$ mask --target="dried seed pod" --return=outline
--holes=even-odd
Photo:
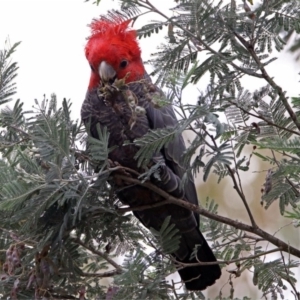
[[[13,258],[12,255],[14,248],[14,247],[12,244],[6,252],[6,260],[11,262]]]
[[[81,286],[78,292],[79,294],[79,298],[80,300],[84,300],[85,298],[86,288],[83,286]]]
[[[3,265],[3,270],[6,274],[8,271],[9,267],[9,263],[7,262],[6,261]]]
[[[274,171],[270,169],[269,169],[267,173],[265,178],[264,189],[264,195],[267,195],[272,189],[272,176],[274,173]]]
[[[8,279],[10,277],[6,274],[0,274],[0,281],[4,281]]]
[[[29,289],[33,284],[36,280],[36,277],[35,272],[32,272],[28,280],[28,282],[26,288],[27,289]]]
[[[14,266],[19,266],[20,264],[20,255],[18,250],[17,247],[15,247],[12,253],[12,262]]]

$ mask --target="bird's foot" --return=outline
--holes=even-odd
[[[127,171],[126,170],[121,164],[116,161],[111,161],[113,160],[108,159],[108,167],[109,169],[113,169],[117,168],[117,170],[113,170],[114,173],[116,174],[125,175],[129,177],[132,177],[130,173]]]

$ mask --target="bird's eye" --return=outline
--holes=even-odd
[[[120,64],[120,68],[125,68],[127,66],[128,62],[127,60],[122,60]]]
[[[95,72],[95,70],[93,66],[91,64],[90,66],[92,71]]]

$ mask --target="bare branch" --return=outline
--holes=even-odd
[[[161,196],[167,200],[148,205],[140,206],[139,207],[123,208],[118,209],[118,212],[124,213],[130,211],[140,211],[168,204],[174,204],[192,211],[209,218],[223,223],[231,226],[238,229],[253,233],[268,241],[279,248],[283,251],[291,254],[295,256],[300,258],[300,250],[286,243],[263,230],[258,227],[251,226],[241,222],[235,221],[229,218],[212,213],[206,210],[184,200],[178,199],[170,195],[156,186],[148,182],[143,183],[136,179],[127,177],[123,175],[117,175],[117,179],[118,178],[126,182],[139,185],[148,188]]]
[[[116,275],[121,273],[116,269],[114,270],[113,270],[101,273],[83,273],[82,276],[87,277],[93,277],[102,278],[115,276]]]
[[[288,274],[288,279],[285,279],[288,281],[292,288],[294,292],[295,298],[298,300],[300,299],[300,292],[298,292],[294,284],[289,278],[289,270],[286,265],[284,256],[281,250],[280,252],[284,266],[287,276]]]
[[[199,261],[198,263],[183,263],[174,259],[172,259],[174,262],[183,267],[201,266],[221,264],[225,264],[228,265],[232,263],[236,263],[241,261],[253,259],[272,253],[281,251],[281,248],[276,248],[274,249],[256,254],[257,255],[252,255],[245,257],[240,258],[231,260],[226,260],[222,261],[220,260],[212,262],[203,262]]]
[[[84,243],[78,238],[73,238],[72,240],[76,243],[80,245],[88,250],[104,259],[108,262],[113,266],[114,266],[116,270],[115,270],[117,274],[121,274],[123,271],[122,267],[119,265],[113,260],[105,253],[99,250],[94,249],[91,245],[88,245]]]

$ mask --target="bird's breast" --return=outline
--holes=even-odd
[[[109,155],[111,160],[116,161],[122,165],[136,169],[136,162],[134,157],[138,149],[133,143],[135,139],[144,136],[148,131],[150,127],[146,112],[147,101],[139,99],[136,94],[128,90],[115,93],[112,98],[107,98],[96,89],[89,91],[83,104],[81,112],[82,118],[85,124],[89,124],[92,137],[98,138],[98,132],[95,130],[97,122],[99,124],[101,129],[106,127],[109,133],[109,148],[117,146]]]

